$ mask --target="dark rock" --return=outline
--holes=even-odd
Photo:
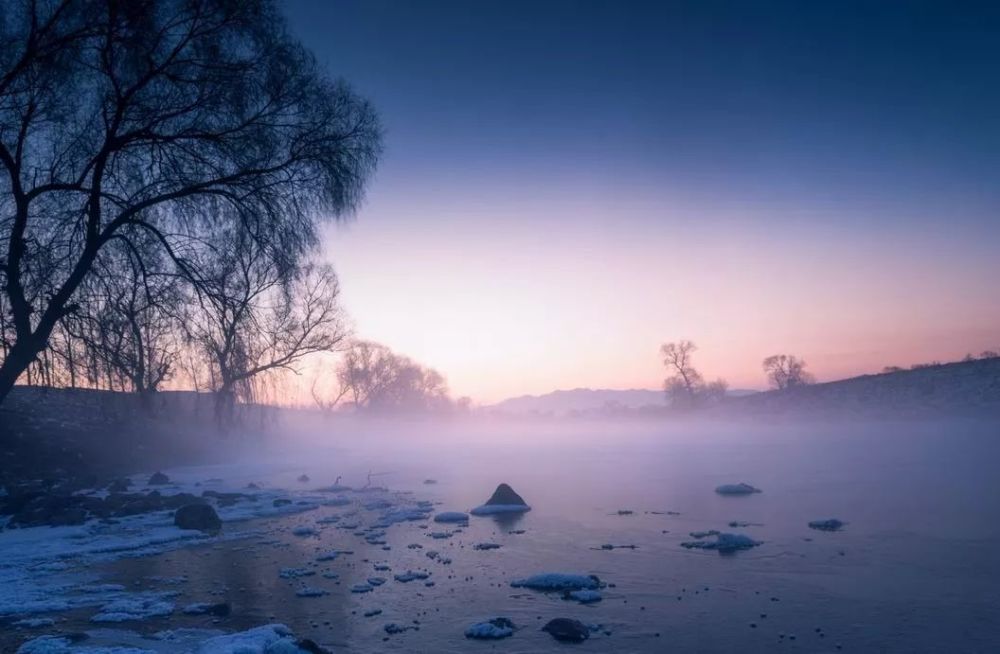
[[[519,495],[506,483],[501,483],[496,489],[492,495],[486,503],[487,506],[492,505],[511,505],[528,506],[523,498]]]
[[[217,532],[221,527],[221,521],[214,508],[207,504],[200,503],[196,504],[188,504],[177,509],[174,516],[174,524],[181,529],[187,529],[198,530],[208,532]]]
[[[158,471],[152,475],[146,484],[151,486],[156,485],[164,485],[170,483],[169,477],[161,472]]]
[[[578,620],[566,618],[556,618],[548,622],[542,629],[558,641],[578,643],[588,639],[590,634],[589,628]]]
[[[255,483],[251,482],[247,484],[246,488],[249,490],[259,490],[259,486]]]
[[[23,505],[10,519],[8,526],[13,527],[58,526],[67,526],[84,524],[88,516],[88,506],[100,505],[101,501],[97,498],[69,495],[37,495]]]
[[[830,519],[811,521],[808,524],[809,527],[816,530],[827,531],[838,531],[843,528],[846,523],[836,518],[832,518]]]
[[[298,481],[302,483],[308,483],[310,480],[309,476],[305,474],[303,474],[298,477]]]
[[[212,615],[218,617],[226,617],[230,615],[231,611],[231,607],[229,603],[224,602],[215,604],[198,604],[192,605],[184,609],[184,613],[190,615]]]
[[[249,496],[240,493],[230,492],[221,492],[210,490],[202,491],[202,497],[207,498],[212,498],[216,500],[218,506],[223,507],[231,506],[237,502],[245,499],[249,499]]]
[[[330,654],[330,651],[322,647],[315,642],[309,639],[304,638],[296,641],[295,645],[301,650],[308,652],[310,654]]]
[[[108,485],[107,490],[112,493],[127,493],[131,484],[131,480],[125,478],[115,480]]]

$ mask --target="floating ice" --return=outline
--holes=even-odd
[[[467,522],[469,518],[468,514],[461,512],[445,512],[439,513],[434,516],[434,521],[440,523],[458,523]]]
[[[120,622],[145,619],[170,615],[174,610],[174,604],[165,598],[175,595],[171,593],[150,593],[148,594],[133,594],[120,597],[109,602],[103,606],[100,612],[90,618],[91,622],[99,623]]]
[[[297,645],[297,641],[292,632],[287,626],[280,624],[272,624],[236,633],[213,637],[203,642],[194,650],[194,654],[308,654],[309,650],[301,648]]]
[[[735,484],[725,484],[718,486],[715,490],[716,493],[723,495],[745,495],[762,492],[761,490],[747,483],[739,483]]]
[[[369,592],[373,590],[372,586],[366,583],[362,584],[357,584],[351,587],[351,592],[360,594]]]
[[[835,518],[830,518],[830,519],[811,521],[807,524],[810,528],[823,531],[839,531],[847,523]]]
[[[682,547],[689,549],[696,549],[715,550],[724,553],[729,553],[741,550],[747,550],[760,545],[761,543],[743,534],[723,533],[717,533],[714,540],[701,540],[681,543]]]
[[[312,598],[319,597],[329,594],[326,590],[314,587],[305,586],[296,591],[296,596],[306,598]]]
[[[300,525],[292,529],[292,534],[296,536],[304,537],[317,535],[317,531],[315,527],[310,526],[306,525]]]
[[[426,579],[430,576],[429,573],[421,572],[407,571],[406,573],[394,575],[395,580],[403,583],[407,583],[414,580],[422,580]]]
[[[566,594],[566,597],[584,604],[592,603],[601,601],[603,599],[601,593],[595,590],[584,589],[580,590],[571,591]]]
[[[498,617],[485,622],[476,623],[466,628],[464,637],[478,639],[499,639],[512,636],[516,627],[510,619],[502,617]]]
[[[517,588],[522,587],[537,590],[548,591],[575,590],[588,589],[593,590],[601,587],[602,583],[596,575],[568,574],[563,573],[544,573],[511,582],[511,586]]]
[[[302,567],[298,568],[282,568],[279,572],[279,577],[283,579],[292,579],[315,575],[315,571]]]
[[[316,556],[316,561],[321,562],[331,561],[336,559],[339,555],[339,552],[335,551],[328,551],[320,554]]]

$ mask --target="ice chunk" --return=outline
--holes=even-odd
[[[566,593],[565,597],[579,602],[585,604],[597,602],[601,601],[603,599],[601,593],[595,590],[585,589],[572,591]]]
[[[429,573],[421,572],[407,571],[406,573],[394,575],[395,580],[403,583],[407,583],[414,580],[422,580],[426,579],[430,576]]]
[[[468,514],[461,512],[456,512],[453,511],[449,512],[445,512],[439,513],[434,516],[434,521],[440,523],[458,523],[467,522],[469,518]]]
[[[296,591],[296,596],[306,598],[311,598],[320,597],[328,594],[328,591],[318,588],[306,586]]]
[[[716,487],[715,492],[722,495],[746,495],[763,492],[761,490],[747,483],[737,483],[735,484],[724,484]]]
[[[823,531],[839,531],[847,523],[835,518],[830,518],[830,519],[811,521],[807,524],[810,528]]]
[[[499,639],[512,636],[516,627],[510,619],[502,617],[498,617],[485,622],[476,623],[466,628],[465,633],[466,638],[483,639]]]
[[[294,635],[287,626],[280,624],[271,624],[236,633],[213,637],[203,642],[194,650],[194,654],[308,654],[308,650],[298,647]]]
[[[689,549],[697,549],[714,550],[724,553],[729,553],[741,550],[747,550],[760,545],[762,543],[755,540],[744,534],[722,533],[717,533],[714,540],[701,540],[681,543],[682,547]]]
[[[592,590],[600,588],[602,584],[601,580],[595,575],[570,574],[562,573],[544,573],[511,582],[511,586],[517,588],[523,587],[536,590],[549,591],[575,590],[588,589]]]
[[[300,525],[292,529],[292,534],[296,536],[304,537],[317,535],[317,531],[315,527],[304,525]]]
[[[90,618],[91,622],[101,623],[112,622],[121,622],[133,620],[141,620],[153,617],[168,616],[174,611],[174,604],[165,598],[172,594],[132,594],[120,597],[109,602],[103,606],[100,612]]]

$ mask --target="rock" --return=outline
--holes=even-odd
[[[578,620],[566,618],[556,618],[548,622],[542,629],[560,642],[568,642],[579,643],[588,639],[590,634],[589,628]]]
[[[156,485],[165,485],[170,483],[169,477],[160,471],[156,471],[148,480],[147,485],[151,486]]]
[[[530,510],[530,506],[527,505],[523,498],[519,495],[506,483],[501,483],[496,489],[486,503],[471,510],[470,513],[474,515],[488,515],[502,513],[510,513],[525,512]]]
[[[131,482],[128,478],[122,478],[113,481],[108,485],[107,490],[111,493],[123,493],[128,492]]]
[[[224,602],[215,604],[211,603],[198,603],[190,604],[182,609],[183,613],[189,615],[211,615],[219,617],[225,617],[231,614],[231,608],[230,604]]]
[[[486,505],[516,505],[527,506],[526,502],[506,483],[501,483],[496,489],[491,497],[486,503]]]
[[[83,524],[91,511],[100,517],[103,513],[103,501],[98,498],[74,495],[35,495],[26,503],[15,502],[21,506],[12,516],[8,523],[8,527],[63,526],[73,526]]]
[[[303,474],[299,476],[297,480],[302,483],[308,483],[310,480],[309,476],[305,474]]]
[[[310,639],[304,638],[296,641],[295,643],[295,647],[309,654],[330,654],[330,650],[325,649],[312,640]]]
[[[485,622],[476,623],[468,627],[465,631],[465,638],[484,639],[499,639],[512,636],[516,627],[510,619],[503,617],[497,617]]]
[[[718,486],[715,490],[715,492],[721,495],[746,495],[763,492],[761,490],[746,483],[739,483],[735,484],[725,484]]]
[[[832,518],[830,519],[811,521],[807,524],[810,528],[823,531],[838,531],[844,527],[846,523],[836,518]]]
[[[215,510],[212,506],[202,503],[184,505],[177,509],[174,515],[174,525],[181,529],[198,530],[205,532],[216,532],[221,528],[222,522]]]

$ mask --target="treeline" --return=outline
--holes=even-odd
[[[670,374],[665,380],[663,386],[669,406],[674,409],[687,410],[706,407],[720,403],[725,399],[729,388],[728,382],[721,378],[707,383],[699,370],[694,365],[693,356],[698,347],[690,340],[682,340],[663,344],[660,350],[663,363]],[[806,362],[797,356],[784,354],[767,356],[762,362],[762,369],[771,388],[779,390],[812,384],[816,380],[806,369]]]
[[[276,5],[267,0],[149,0],[134,3],[109,0],[10,1],[0,17],[0,403],[16,383],[111,389],[148,397],[167,386],[214,392],[220,420],[314,353],[334,351],[349,344],[334,270],[315,259],[320,221],[348,217],[360,203],[381,151],[381,129],[374,109],[342,81],[330,79],[310,53],[289,36]],[[349,395],[356,406],[386,403],[381,375],[369,385],[351,380]],[[392,388],[422,387],[430,397],[443,397],[443,380],[409,371]]]

